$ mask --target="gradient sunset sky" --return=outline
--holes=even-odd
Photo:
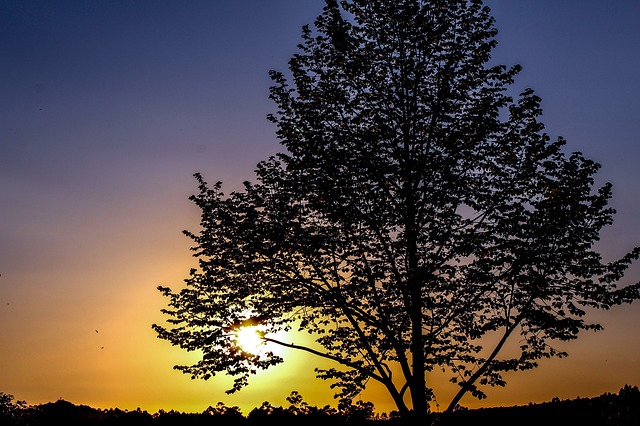
[[[219,401],[242,407],[245,413],[267,400],[279,406],[292,390],[298,390],[311,405],[334,404],[328,383],[313,378],[314,358],[286,352],[287,363],[255,377],[248,388],[232,396],[223,394],[231,380],[219,376],[207,382],[193,381],[171,367],[194,358],[157,339],[150,324],[164,320],[159,310],[166,305],[155,286],[179,287],[194,263],[183,229],[198,230],[199,210],[186,198],[197,190],[192,174],[200,171],[208,181],[224,180],[227,192],[253,176],[254,164],[279,150],[273,127],[264,117],[275,109],[268,97],[268,69],[284,70],[300,39],[300,28],[321,13],[323,0],[135,0],[0,0],[0,357],[0,391],[35,404],[62,399],[102,408],[201,411]],[[490,0],[500,33],[493,61],[524,66],[515,90],[533,87],[542,98],[547,132],[568,139],[567,151],[580,151],[603,166],[597,178],[614,183],[615,224],[605,230],[600,246],[605,259],[615,260],[640,242],[640,0]],[[490,390],[488,399],[478,402],[469,397],[461,402],[467,406],[509,405],[614,392],[627,383],[640,385],[640,302],[591,316],[604,324],[604,332],[583,334],[579,340],[559,345],[570,353],[569,358],[543,362],[537,370],[507,376],[507,388]],[[361,398],[373,401],[380,412],[393,409],[392,403],[379,389],[371,388]],[[455,388],[434,377],[443,406]],[[627,282],[640,281],[640,266],[631,268]]]

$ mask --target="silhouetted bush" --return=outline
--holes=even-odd
[[[439,416],[439,426],[461,426],[471,423],[478,424],[531,426],[577,425],[582,426],[635,426],[640,425],[640,391],[637,386],[626,385],[616,394],[607,393],[598,397],[590,398],[580,398],[562,401],[556,398],[549,402],[524,406],[490,408],[471,410],[460,410],[447,415]]]
[[[145,426],[154,424],[154,417],[146,411],[138,409],[130,411],[117,409],[104,410],[105,424],[112,426]]]
[[[392,413],[388,415],[375,415],[373,404],[360,401],[352,405],[342,407],[338,410],[329,406],[319,407],[308,405],[296,391],[286,400],[291,404],[287,407],[275,406],[267,402],[251,411],[247,416],[243,415],[238,407],[228,407],[221,403],[208,408],[201,413],[188,413],[160,410],[152,415],[140,408],[130,411],[118,409],[102,410],[61,400],[36,406],[29,406],[23,401],[13,401],[13,396],[0,392],[0,426],[200,426],[320,426],[406,426],[412,423],[410,419],[404,419]],[[579,398],[572,400],[561,400],[555,397],[549,402],[522,406],[476,409],[472,410],[462,408],[449,414],[434,413],[432,418],[435,426],[460,426],[489,424],[493,426],[565,426],[569,425],[590,426],[640,426],[640,391],[637,386],[625,385],[617,394],[607,393],[594,398]]]
[[[26,414],[21,418],[27,421],[28,426],[49,426],[47,425],[83,426],[102,425],[105,419],[103,411],[84,405],[74,405],[73,403],[63,400],[59,400],[55,402],[51,402],[28,408]]]
[[[11,426],[21,424],[21,420],[26,408],[26,401],[14,401],[13,395],[0,392],[0,425],[7,426]]]

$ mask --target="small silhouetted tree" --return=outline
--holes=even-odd
[[[483,398],[482,385],[504,386],[503,371],[532,369],[540,358],[566,355],[549,345],[554,340],[573,340],[581,330],[601,328],[585,320],[585,308],[604,309],[639,298],[639,284],[615,288],[630,263],[639,256],[637,248],[614,263],[605,263],[593,247],[602,228],[612,222],[611,185],[594,188],[593,177],[599,166],[578,153],[564,154],[562,139],[552,141],[539,121],[541,100],[529,89],[513,100],[507,91],[519,69],[488,64],[497,33],[488,9],[479,1],[453,0],[329,0],[313,28],[304,27],[299,51],[289,62],[290,75],[272,71],[271,96],[278,108],[271,118],[285,152],[257,165],[255,183],[245,183],[244,190],[223,195],[221,182],[210,186],[198,175],[199,193],[191,198],[202,211],[200,233],[190,233],[199,262],[179,292],[161,286],[160,291],[169,298],[169,327],[153,325],[160,337],[187,350],[202,350],[202,359],[194,365],[176,367],[195,378],[206,378],[224,371],[236,377],[232,392],[241,388],[254,371],[282,362],[275,353],[247,354],[235,343],[234,330],[240,325],[260,324],[264,342],[307,352],[335,362],[335,368],[317,369],[319,378],[333,380],[339,397],[348,403],[371,379],[384,385],[402,414],[426,415],[433,391],[426,377],[435,368],[448,370],[461,388],[448,407],[451,411],[466,393]],[[312,347],[274,337],[278,331],[293,329],[308,332],[316,338]],[[514,335],[520,343],[516,355],[501,356],[504,345]]]
[[[219,401],[215,407],[209,406],[203,413],[203,415],[208,415],[213,416],[219,418],[224,417],[227,423],[231,420],[235,419],[239,421],[244,418],[241,411],[239,407],[235,406],[229,407]]]
[[[21,421],[25,414],[27,409],[27,405],[25,401],[17,400],[16,402],[13,395],[2,392],[0,392],[0,424],[9,426],[12,425],[18,425],[22,423]]]

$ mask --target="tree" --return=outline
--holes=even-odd
[[[175,368],[204,380],[222,370],[236,377],[232,391],[240,389],[255,370],[283,362],[275,353],[249,354],[234,339],[237,327],[260,324],[263,342],[307,352],[335,362],[336,368],[316,370],[319,378],[332,380],[338,396],[347,404],[371,379],[384,385],[402,414],[427,415],[433,391],[426,378],[433,369],[447,369],[461,388],[447,409],[452,411],[466,392],[483,399],[485,386],[504,386],[503,371],[532,369],[540,358],[567,355],[551,347],[552,341],[575,339],[580,331],[601,328],[585,320],[585,310],[632,302],[640,296],[640,284],[615,287],[640,252],[637,247],[618,261],[606,264],[593,246],[602,228],[612,222],[611,184],[595,189],[593,176],[600,166],[577,153],[564,154],[562,139],[552,141],[539,121],[541,100],[529,89],[514,100],[507,92],[520,68],[488,65],[496,31],[490,12],[479,0],[328,1],[314,28],[304,26],[299,51],[289,62],[290,75],[272,71],[271,97],[279,108],[270,118],[285,151],[257,165],[255,183],[246,182],[243,190],[224,195],[220,181],[210,187],[198,174],[199,193],[191,198],[202,211],[200,233],[185,232],[194,242],[200,268],[192,270],[182,291],[158,288],[169,300],[168,327],[153,325],[160,337],[187,350],[202,350],[202,359],[193,365]],[[317,344],[305,346],[274,338],[275,332],[293,330],[311,332]],[[521,342],[515,355],[503,356],[503,348],[514,335]]]
[[[0,423],[4,425],[16,425],[21,424],[21,419],[27,408],[26,402],[19,400],[14,402],[14,396],[0,391]]]

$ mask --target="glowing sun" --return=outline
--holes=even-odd
[[[242,327],[236,331],[236,343],[242,350],[244,352],[248,354],[255,355],[259,354],[265,344],[264,340],[262,338],[263,332],[256,326],[249,326],[245,327]]]

